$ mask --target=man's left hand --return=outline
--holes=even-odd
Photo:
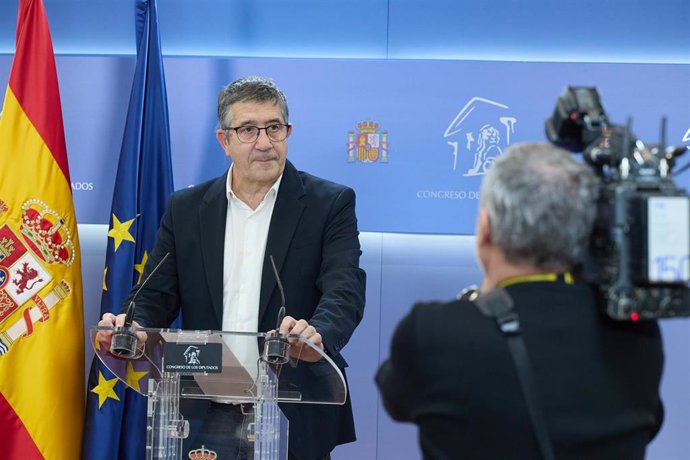
[[[290,316],[285,316],[280,326],[279,332],[287,334],[300,334],[316,348],[323,351],[324,347],[321,336],[314,327],[310,325],[306,320],[302,319],[298,320]],[[297,338],[289,338],[288,341],[290,344],[289,355],[294,358],[309,362],[315,362],[320,360],[322,356],[316,350],[299,342]]]

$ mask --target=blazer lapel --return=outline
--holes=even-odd
[[[279,274],[280,272],[296,228],[305,206],[300,200],[305,193],[302,181],[297,171],[290,162],[287,160],[273,212],[269,229],[263,266],[260,299],[259,320],[260,324],[267,309],[269,300],[277,284],[270,260],[270,256],[273,256]]]
[[[223,175],[212,184],[203,198],[199,211],[199,228],[203,263],[210,296],[220,329],[222,329],[223,305],[223,273],[224,245],[227,210],[226,181],[227,175]]]

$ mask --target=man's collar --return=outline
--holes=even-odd
[[[226,181],[226,196],[229,202],[232,197],[239,199],[234,193],[232,189],[232,172],[234,164],[232,164],[229,169],[227,174]],[[263,198],[262,201],[271,193],[276,197],[282,180],[283,174],[281,174],[276,180]]]

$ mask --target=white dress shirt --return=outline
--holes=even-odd
[[[223,275],[223,316],[222,327],[223,331],[257,332],[263,264],[270,222],[282,176],[280,176],[269,190],[257,208],[253,210],[232,192],[232,165],[227,176],[226,192],[228,200],[225,231]],[[225,340],[235,355],[254,378],[256,375],[256,364],[259,357],[256,341],[241,337],[230,337],[226,336]]]

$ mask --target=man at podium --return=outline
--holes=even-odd
[[[218,97],[216,138],[225,155],[232,159],[232,166],[219,177],[199,185],[175,192],[170,198],[142,279],[158,268],[138,294],[133,318],[140,327],[166,327],[182,312],[182,329],[263,332],[275,329],[278,321],[280,332],[301,334],[329,356],[343,373],[347,364],[340,353],[363,316],[365,297],[365,272],[359,268],[360,247],[355,209],[355,194],[352,189],[297,170],[287,158],[288,139],[294,127],[289,123],[287,98],[271,79],[247,77],[232,82],[223,89]],[[310,460],[330,458],[330,452],[336,445],[356,440],[349,394],[345,405],[288,404],[280,406],[290,422],[289,459]],[[241,405],[212,403],[208,415],[218,421],[233,420]],[[206,440],[205,448],[217,450],[218,458],[236,458],[236,452],[224,455],[226,432],[219,428],[217,439]],[[270,260],[274,260],[284,287],[286,314],[280,319],[281,296]],[[123,325],[124,315],[105,314],[99,326]],[[319,359],[317,353],[303,353],[301,360]],[[157,267],[167,254],[167,260]]]

